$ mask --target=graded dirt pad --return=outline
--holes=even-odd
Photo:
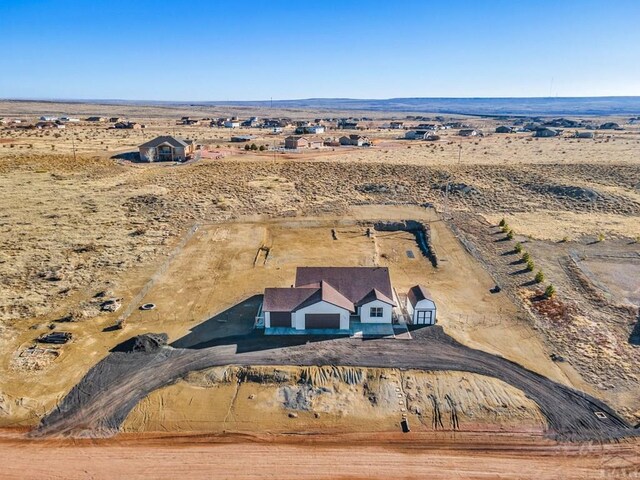
[[[542,432],[546,424],[536,405],[516,389],[492,378],[460,372],[432,372],[336,367],[218,367],[188,374],[183,380],[153,392],[136,405],[121,427],[123,432],[199,432],[220,433],[224,431],[247,432],[265,431],[270,433],[297,431],[331,433],[364,431],[398,431],[401,418],[406,417],[413,431],[448,430],[452,431],[491,430]]]
[[[499,478],[536,479],[634,478],[638,471],[639,446],[637,442],[599,445],[595,444],[560,445],[534,436],[488,434],[442,433],[420,434],[413,431],[409,434],[376,433],[341,435],[242,435],[238,436],[122,435],[114,440],[27,441],[6,436],[0,442],[0,458],[3,462],[3,479],[24,479],[27,470],[31,478],[99,479],[128,478],[134,479],[217,478],[297,480],[301,478],[324,479],[418,479],[429,478],[447,480],[456,478],[475,479]]]

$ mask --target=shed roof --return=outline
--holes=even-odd
[[[428,300],[433,301],[432,297],[430,293],[423,285],[417,285],[412,287],[409,291],[407,296],[412,306],[416,307],[415,306],[419,301],[424,300]]]

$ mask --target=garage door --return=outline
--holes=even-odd
[[[317,329],[323,328],[340,329],[340,314],[305,314],[305,328],[308,329],[316,328]]]
[[[430,325],[434,323],[433,320],[433,313],[435,313],[431,310],[417,310],[415,319],[416,319],[415,323],[418,324],[425,324]]]
[[[291,328],[291,312],[270,312],[270,325],[273,329],[273,327],[287,327]]]

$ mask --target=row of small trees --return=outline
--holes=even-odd
[[[521,243],[518,241],[515,245],[514,249],[521,257],[526,266],[527,271],[533,272],[535,268],[535,264],[529,252],[526,251]],[[514,230],[510,228],[505,219],[503,217],[499,224],[503,233],[505,233],[508,240],[513,240],[515,236]],[[556,292],[555,287],[550,283],[545,290],[545,297],[550,298],[554,296]],[[544,273],[539,269],[534,278],[535,282],[539,284],[545,281]]]

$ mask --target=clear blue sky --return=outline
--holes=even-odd
[[[640,95],[640,0],[540,0],[534,1],[504,0],[466,1],[360,0],[291,1],[285,0],[182,0],[0,0],[0,37],[2,41],[0,98],[133,99],[160,100],[244,100],[325,97],[378,98],[418,96],[427,97],[564,96]]]

